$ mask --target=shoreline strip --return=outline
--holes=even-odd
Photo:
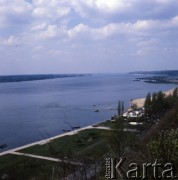
[[[42,145],[47,143],[55,139],[69,135],[73,135],[80,131],[87,129],[89,129],[93,128],[92,125],[91,125],[75,130],[61,134],[45,139],[38,141],[22,146],[8,150],[0,153],[0,156],[2,156],[10,153],[11,154],[16,151],[18,151],[22,149],[23,149],[36,145]]]
[[[74,135],[83,130],[90,129],[101,129],[108,130],[111,128],[105,127],[94,127],[95,124],[91,125],[89,125],[78,129],[76,130],[72,130],[72,131],[61,134],[45,139],[38,141],[28,144],[26,144],[26,145],[11,149],[0,153],[0,157],[1,156],[8,154],[12,154],[17,151],[33,146],[38,145],[42,145],[46,144],[55,139],[61,138],[61,137]]]
[[[138,108],[143,108],[144,104],[146,98],[137,98],[139,99],[135,99],[131,101],[132,105],[134,104],[137,105]],[[162,93],[166,94],[164,95],[167,96],[172,95],[175,88],[173,89],[168,90]]]

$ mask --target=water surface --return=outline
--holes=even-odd
[[[90,76],[69,77],[65,78],[43,80],[23,82],[0,83],[0,145],[5,143],[9,146],[3,150],[6,150],[20,146],[39,140],[63,133],[63,129],[70,129],[69,123],[73,126],[81,126],[81,127],[108,119],[118,111],[109,109],[116,109],[117,107],[118,100],[124,101],[127,108],[131,99],[145,97],[148,92],[153,92],[161,90],[164,91],[175,87],[175,85],[163,84],[153,84],[137,81],[133,81],[135,77],[139,77],[139,75],[125,74],[94,74]],[[98,113],[94,112],[95,109],[101,109]]]

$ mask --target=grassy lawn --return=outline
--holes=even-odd
[[[88,129],[82,131],[75,135],[71,136],[65,136],[52,141],[52,142],[42,145],[38,145],[27,148],[20,151],[19,152],[51,157],[74,160],[76,159],[85,163],[89,164],[93,164],[97,160],[102,159],[104,154],[105,154],[109,151],[108,147],[109,143],[109,140],[111,136],[111,131],[106,130],[94,129]],[[51,179],[52,171],[55,165],[55,174],[58,179],[67,175],[75,171],[78,167],[68,164],[55,162],[28,157],[15,155],[4,155],[4,156],[0,157],[0,179],[6,176],[9,177],[6,179],[21,180],[32,180]]]
[[[18,152],[28,153],[32,154],[45,156],[58,158],[62,159],[64,158],[83,159],[84,157],[97,158],[101,157],[104,153],[106,153],[108,149],[107,150],[106,144],[109,143],[108,138],[111,134],[111,132],[107,130],[93,129],[88,129],[86,130],[81,131],[77,134],[72,136],[65,136],[58,139],[54,140],[51,142],[43,145],[39,145],[33,146],[32,147],[21,150]]]
[[[114,128],[115,126],[115,122],[109,121],[104,121],[106,122],[99,123],[98,126],[107,127]]]
[[[87,165],[91,165],[100,160],[100,162],[104,162],[104,158],[103,155],[105,155],[112,150],[114,150],[115,143],[114,138],[114,134],[113,136],[114,131],[99,129],[88,129],[81,131],[74,135],[70,136],[65,136],[54,140],[46,144],[42,145],[36,145],[19,151],[19,152],[50,157],[57,158],[65,160],[77,161],[81,161]],[[60,163],[44,160],[34,158],[15,155],[6,155],[1,157],[0,158],[0,179],[7,174],[10,178],[8,179],[21,180],[28,180],[47,179],[51,179],[52,171],[54,165],[55,167],[56,180],[76,171],[79,167],[69,164],[64,163]]]
[[[50,179],[52,174],[53,166],[55,166],[56,171],[58,171],[58,175],[65,175],[65,173],[63,170],[63,165],[59,163],[55,162],[37,159],[28,157],[13,155],[6,155],[1,157],[0,158],[0,179],[3,179],[3,177],[7,177],[4,179],[21,180],[31,180],[36,179],[34,180],[39,180],[43,179],[44,180],[48,180]],[[72,171],[72,169],[76,169],[74,167],[70,166],[68,168],[68,172]],[[55,173],[56,175],[57,173],[57,172]]]

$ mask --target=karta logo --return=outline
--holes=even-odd
[[[107,179],[116,179],[120,177],[121,177],[124,179],[178,179],[178,178],[176,175],[176,168],[172,163],[168,163],[164,164],[159,163],[157,159],[152,163],[148,163],[138,164],[133,162],[129,164],[126,163],[126,158],[119,158],[121,159],[115,158],[106,158],[105,161],[105,168],[106,166],[105,177]]]

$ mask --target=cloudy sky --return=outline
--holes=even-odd
[[[0,0],[0,74],[16,74],[49,73],[77,73],[126,72],[140,70],[147,70],[178,69],[178,0]]]

